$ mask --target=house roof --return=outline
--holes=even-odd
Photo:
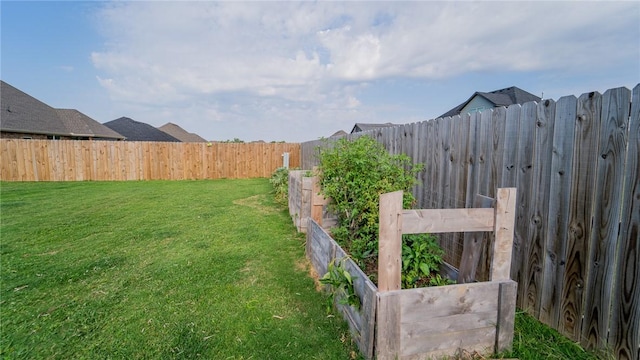
[[[490,92],[475,92],[468,100],[439,116],[440,117],[446,117],[458,115],[465,106],[478,95],[493,103],[495,107],[502,106],[508,106],[514,104],[522,104],[533,101],[541,101],[541,98],[514,86],[497,90]]]
[[[41,134],[61,136],[84,137],[94,137],[114,139],[123,139],[124,137],[75,109],[55,109],[3,81],[0,81],[1,115],[0,130],[8,132],[14,132],[28,134]]]
[[[356,123],[351,131],[351,133],[372,130],[380,128],[383,128],[396,126],[396,124],[388,123],[381,124],[369,123]]]
[[[148,124],[136,121],[126,117],[122,117],[102,124],[125,136],[127,141],[153,141],[176,142],[181,142],[178,139]]]
[[[344,131],[344,130],[340,130],[336,132],[329,137],[333,137],[344,136],[348,134]]]
[[[0,81],[0,101],[1,113],[0,130],[10,132],[55,135],[69,135],[69,132],[62,120],[55,109],[10,85],[3,81]]]
[[[125,140],[124,136],[92,119],[86,115],[75,109],[55,109],[58,115],[72,136],[103,138]]]
[[[160,130],[166,133],[183,142],[207,142],[207,140],[194,133],[190,133],[185,130],[179,126],[170,122],[158,128]]]

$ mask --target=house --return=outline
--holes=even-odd
[[[468,100],[439,116],[443,118],[458,115],[462,113],[471,113],[481,111],[492,108],[504,106],[507,107],[514,104],[522,104],[533,101],[540,102],[541,98],[514,86],[490,92],[475,92]]]
[[[180,140],[148,124],[136,121],[126,117],[122,117],[102,124],[125,136],[127,141],[147,141],[170,142],[181,142]]]
[[[347,135],[347,134],[344,130],[340,130],[336,132],[330,136],[330,138],[339,137],[341,137]]]
[[[123,136],[76,110],[56,109],[40,101],[3,81],[0,81],[0,138],[37,139],[55,139],[78,140],[96,139],[111,140],[124,140]]]
[[[68,129],[75,139],[86,140],[84,139],[103,140],[125,140],[125,137],[117,132],[101,124],[95,120],[75,109],[55,109],[66,128]]]
[[[351,131],[351,134],[359,132],[367,131],[376,129],[380,128],[384,128],[396,126],[398,124],[386,123],[382,124],[364,123],[356,123]]]
[[[158,128],[160,130],[166,133],[183,142],[206,142],[208,141],[194,133],[190,133],[185,130],[179,126],[170,122]]]

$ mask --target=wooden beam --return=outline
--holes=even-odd
[[[494,210],[490,208],[488,209],[467,209],[461,208],[459,209],[434,209],[406,210],[402,211],[403,219],[402,234],[429,233],[462,232],[494,231]]]
[[[510,280],[510,271],[513,248],[514,227],[516,206],[516,188],[500,188],[497,190],[495,214],[495,230],[494,228],[495,239],[493,253],[493,260],[491,266],[490,281],[497,281]]]
[[[402,207],[403,191],[397,191],[380,195],[379,214],[379,248],[378,271],[378,286],[380,292],[395,290],[400,290],[401,286],[401,278],[402,230],[403,223],[402,214]]]
[[[317,222],[322,227],[323,211],[323,206],[325,202],[324,197],[320,193],[321,188],[320,187],[319,180],[317,176],[313,176],[311,182],[312,180],[311,199],[311,216],[313,220]]]

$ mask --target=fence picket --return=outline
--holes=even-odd
[[[537,122],[537,103],[532,102],[522,105],[520,115],[520,123],[518,135],[518,147],[516,167],[516,174],[518,193],[516,216],[516,225],[514,237],[514,249],[513,264],[520,264],[520,266],[512,266],[511,278],[522,285],[518,287],[518,307],[529,310],[535,308],[535,302],[528,299],[527,294],[528,287],[526,285],[531,277],[535,275],[535,271],[531,272],[529,263],[531,246],[529,235],[532,207],[531,205],[534,169],[533,161],[535,141],[535,130]]]
[[[528,276],[522,285],[527,306],[537,319],[540,315],[540,308],[544,270],[543,266],[545,249],[545,237],[548,225],[547,216],[549,205],[553,139],[555,120],[555,102],[551,100],[544,100],[537,105],[536,112],[534,155],[533,161],[534,167],[530,201],[531,207],[529,223],[528,241],[530,245],[528,257]]]
[[[615,264],[615,278],[612,295],[612,305],[608,346],[613,352],[615,358],[621,359],[640,360],[640,288],[638,279],[640,279],[640,128],[640,84],[633,89],[631,115],[629,121],[629,130],[624,183],[622,194],[620,231],[618,235],[618,246]]]
[[[619,221],[620,197],[622,191],[627,139],[627,131],[629,114],[630,90],[622,88],[608,90],[602,97],[602,108],[597,151],[597,166],[595,187],[593,191],[594,197],[594,204],[592,218],[592,230],[589,241],[590,253],[587,264],[590,269],[585,289],[585,314],[581,339],[583,344],[590,349],[605,346],[609,322],[610,294],[613,276],[613,269],[615,252],[617,245],[617,225]]]
[[[569,206],[569,222],[566,261],[566,271],[563,283],[563,287],[561,311],[562,317],[558,330],[575,341],[580,341],[582,318],[584,314],[584,289],[588,270],[585,266],[589,252],[589,240],[591,232],[591,219],[593,204],[593,191],[595,182],[597,154],[597,138],[600,120],[601,104],[601,96],[597,91],[579,96],[577,111],[573,160],[571,192]]]

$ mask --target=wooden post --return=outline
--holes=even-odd
[[[397,191],[380,195],[379,214],[379,248],[378,271],[378,287],[380,292],[395,290],[400,290],[401,286],[401,265],[402,237],[402,207],[403,191]]]
[[[321,226],[322,226],[323,214],[323,207],[326,202],[324,198],[320,193],[320,187],[317,175],[312,177],[311,210],[311,216],[313,220]]]
[[[516,203],[516,188],[499,188],[497,191],[495,213],[495,220],[494,231],[495,237],[493,253],[493,259],[491,265],[490,281],[497,281],[510,280],[510,272],[513,244]]]

